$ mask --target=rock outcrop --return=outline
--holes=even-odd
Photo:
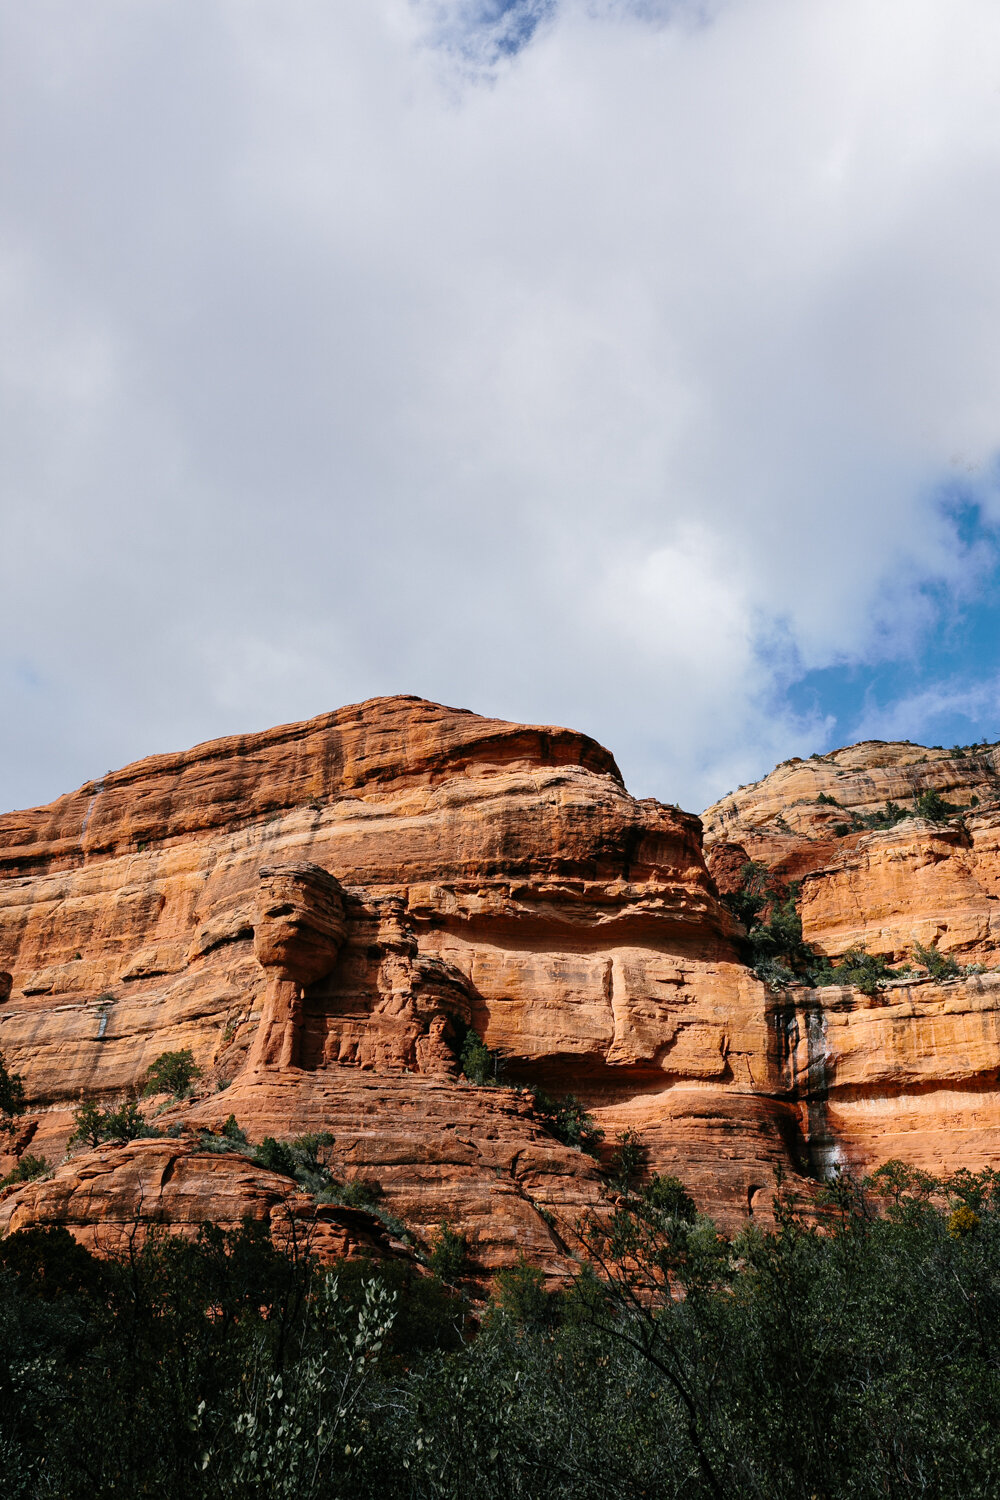
[[[748,859],[764,863],[781,882],[801,881],[799,903],[805,939],[831,957],[860,944],[895,961],[904,959],[916,941],[956,955],[965,963],[1000,964],[1000,746],[990,746],[958,754],[908,744],[875,741],[803,760],[786,761],[762,781],[724,798],[703,814],[708,861],[721,890],[731,889]],[[920,815],[931,793],[945,806],[938,822]],[[890,818],[908,813],[890,826],[877,824],[890,807]]]
[[[784,767],[704,815],[712,879],[697,817],[627,793],[611,754],[580,733],[494,721],[407,697],[362,704],[307,722],[142,761],[45,807],[0,817],[0,976],[0,1049],[25,1082],[30,1105],[14,1147],[61,1161],[80,1099],[107,1105],[135,1090],[158,1054],[188,1047],[203,1073],[194,1099],[166,1107],[155,1122],[182,1134],[70,1155],[51,1176],[3,1192],[0,1226],[66,1221],[82,1236],[136,1217],[191,1226],[200,1217],[310,1217],[296,1187],[246,1160],[199,1150],[199,1130],[218,1130],[231,1112],[252,1140],[331,1131],[342,1172],[379,1179],[386,1209],[425,1238],[445,1219],[468,1236],[474,1267],[484,1274],[525,1252],[556,1277],[569,1267],[579,1216],[608,1200],[600,1164],[558,1140],[523,1084],[578,1096],[612,1142],[619,1131],[639,1132],[652,1170],[676,1172],[724,1225],[767,1212],[776,1166],[807,1187],[836,1160],[865,1165],[893,1154],[941,1167],[995,1160],[998,1051],[994,975],[895,986],[873,1002],[851,990],[768,989],[747,967],[743,931],[720,897],[752,857],[799,886],[805,936],[832,955],[859,941],[898,957],[912,934],[985,963],[994,951],[1000,880],[995,750],[961,759],[912,747],[863,747]],[[960,824],[911,819],[880,831],[862,824],[881,806],[928,790],[975,807]],[[471,1027],[503,1062],[498,1086],[470,1084],[457,1061]],[[372,1242],[373,1225],[335,1219],[311,1218],[331,1254]]]
[[[788,987],[784,1018],[776,1017],[788,1083],[803,1106],[803,1131],[814,1171],[840,1163],[866,1166],[895,1156],[935,1172],[994,1165],[1000,1153],[1000,746],[982,746],[957,753],[902,743],[867,742],[820,757],[786,762],[761,781],[722,800],[703,814],[708,861],[721,891],[734,891],[749,860],[767,866],[778,890],[795,889],[804,940],[818,953],[834,959],[858,947],[918,976],[891,980],[872,998],[850,989]],[[914,957],[919,945],[953,961],[953,976],[937,984]]]
[[[59,1158],[80,1097],[108,1103],[136,1087],[162,1051],[190,1048],[210,1091],[181,1112],[192,1126],[232,1111],[252,1139],[332,1129],[345,1161],[382,1182],[388,1206],[423,1233],[446,1219],[464,1231],[484,1268],[509,1261],[522,1247],[555,1270],[567,1260],[566,1233],[605,1190],[595,1162],[552,1137],[520,1083],[579,1095],[607,1132],[641,1128],[656,1166],[681,1169],[714,1210],[730,1217],[767,1190],[796,1125],[794,1105],[768,1094],[766,994],[738,957],[738,926],[715,895],[695,817],[627,794],[612,755],[579,733],[496,722],[410,698],[372,701],[310,722],[141,762],[44,808],[0,818],[0,965],[13,973],[13,993],[0,1009],[0,1046],[30,1090],[30,1150]],[[470,1025],[504,1060],[503,1087],[475,1087],[459,1076],[456,1054]]]

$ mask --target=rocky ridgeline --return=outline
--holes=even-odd
[[[43,808],[0,817],[0,972],[0,1050],[25,1083],[27,1103],[5,1170],[30,1153],[59,1164],[53,1172],[0,1193],[0,1229],[63,1222],[89,1243],[110,1244],[141,1220],[193,1227],[203,1218],[302,1223],[324,1253],[405,1253],[393,1223],[426,1240],[444,1220],[467,1238],[474,1267],[485,1274],[524,1252],[555,1277],[568,1268],[577,1220],[613,1195],[601,1163],[562,1140],[525,1086],[576,1095],[604,1133],[605,1155],[625,1130],[641,1138],[650,1170],[676,1172],[706,1210],[730,1225],[750,1212],[767,1218],[776,1166],[804,1189],[837,1161],[867,1167],[894,1155],[936,1170],[993,1163],[1000,1153],[998,905],[1000,816],[996,747],[963,755],[876,742],[785,766],[712,808],[699,819],[626,792],[612,755],[580,733],[494,721],[408,697],[374,700],[311,721],[142,761]],[[794,880],[805,943],[832,958],[860,945],[898,964],[919,941],[986,972],[885,982],[869,995],[845,985],[769,984],[756,976],[730,899],[753,862],[785,893]],[[160,1053],[187,1049],[202,1072],[192,1098],[160,1101],[159,1137],[64,1152],[81,1099],[107,1107],[137,1089]],[[383,1217],[313,1197],[246,1153],[213,1150],[230,1115],[250,1140],[332,1134],[328,1157],[339,1178],[379,1181]],[[463,1040],[475,1031],[501,1063],[500,1084],[470,1082],[458,1064]]]

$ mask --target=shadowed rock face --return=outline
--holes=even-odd
[[[160,1052],[189,1047],[205,1075],[202,1095],[160,1116],[195,1132],[234,1115],[251,1139],[331,1130],[342,1178],[361,1173],[381,1181],[390,1210],[427,1235],[445,1218],[469,1237],[475,1262],[485,1272],[526,1252],[555,1277],[568,1268],[575,1221],[606,1194],[596,1163],[554,1139],[516,1083],[577,1094],[607,1134],[638,1130],[653,1170],[677,1172],[703,1207],[731,1225],[751,1211],[766,1218],[776,1165],[802,1182],[839,1159],[864,1164],[898,1154],[930,1166],[980,1165],[996,1154],[998,1042],[992,978],[901,987],[877,1005],[851,991],[769,992],[744,966],[737,926],[706,867],[698,818],[626,792],[610,753],[573,731],[502,723],[406,697],[355,705],[312,721],[142,761],[45,807],[0,817],[0,965],[13,979],[0,1013],[0,1049],[25,1080],[31,1106],[16,1146],[59,1159],[80,1097],[111,1101],[137,1085]],[[981,806],[962,831],[910,821],[884,833],[833,835],[831,817],[897,796],[898,779],[928,777],[955,801],[955,767],[908,752],[881,757],[861,746],[823,762],[800,762],[706,813],[720,885],[736,879],[748,856],[770,863],[780,878],[801,877],[805,935],[839,953],[859,930],[897,949],[911,925],[975,954],[991,952],[1000,879],[984,767],[974,770]],[[188,1209],[276,1203],[250,1163],[224,1169],[198,1155],[196,1132],[175,1148],[156,1191],[163,1142],[133,1142],[129,1157],[72,1158],[52,1179],[7,1192],[0,1224],[60,1218],[78,1228],[113,1200],[119,1219],[141,1199],[171,1223]],[[474,1087],[460,1076],[456,1055],[470,1025],[502,1059],[504,1087]],[[838,787],[839,808],[806,799],[820,785]]]

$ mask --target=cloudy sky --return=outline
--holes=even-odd
[[[992,0],[91,0],[0,0],[0,806],[42,802],[132,758],[402,690],[505,717],[585,728],[615,750],[631,788],[697,809],[785,757],[877,735],[948,744],[1000,736],[1000,7]]]

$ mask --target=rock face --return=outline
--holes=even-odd
[[[935,984],[928,978],[893,981],[873,999],[845,989],[789,987],[781,1030],[784,1075],[803,1105],[803,1129],[814,1168],[842,1162],[866,1165],[896,1156],[936,1172],[995,1164],[1000,1153],[1000,746],[987,746],[958,754],[904,743],[867,742],[822,757],[786,762],[762,781],[729,796],[703,814],[709,863],[721,891],[734,890],[749,859],[766,865],[780,886],[796,880],[804,939],[818,952],[834,958],[857,946],[898,965],[910,958],[917,943],[954,959],[960,968],[983,966],[986,970]],[[939,821],[911,815],[889,826],[867,826],[892,803],[895,815],[926,807],[927,793],[936,793],[953,812],[939,811]]]
[[[142,761],[45,807],[0,817],[0,970],[12,976],[7,997],[0,981],[0,1051],[24,1077],[30,1105],[15,1147],[60,1160],[80,1098],[110,1103],[136,1088],[159,1053],[189,1047],[202,1070],[199,1095],[157,1118],[186,1134],[72,1155],[51,1177],[4,1191],[0,1227],[57,1220],[77,1231],[146,1214],[168,1222],[306,1213],[292,1184],[245,1161],[199,1151],[198,1129],[218,1129],[231,1112],[252,1140],[330,1130],[342,1174],[378,1178],[389,1210],[425,1238],[445,1219],[468,1236],[474,1262],[484,1273],[526,1252],[555,1277],[568,1268],[576,1220],[608,1195],[598,1164],[556,1139],[521,1084],[577,1095],[607,1133],[639,1131],[653,1170],[677,1172],[706,1209],[727,1224],[768,1211],[775,1165],[807,1182],[835,1159],[865,1164],[892,1154],[957,1165],[994,1159],[997,1046],[993,977],[894,988],[886,1005],[845,990],[771,992],[746,968],[741,933],[706,866],[698,818],[627,793],[611,754],[580,733],[493,721],[409,697],[370,701],[308,722]],[[806,935],[831,954],[875,933],[895,954],[911,926],[971,956],[991,954],[999,889],[993,751],[968,762],[896,745],[796,763],[705,814],[719,885],[731,885],[749,856],[799,879]],[[980,805],[962,828],[910,820],[886,832],[834,833],[835,825],[925,784],[950,799],[975,784]],[[457,1055],[471,1026],[502,1059],[501,1087],[475,1086],[462,1077]],[[326,1244],[360,1244],[372,1226],[330,1225]],[[828,785],[840,806],[814,801]]]
[[[901,743],[867,742],[821,757],[785,762],[760,783],[741,789],[707,810],[703,816],[709,863],[721,889],[730,889],[748,858],[766,864],[781,881],[801,880],[800,906],[804,938],[825,954],[838,955],[859,944],[897,961],[906,957],[915,941],[958,955],[966,963],[998,964],[1000,944],[1000,746],[958,754]],[[929,792],[963,813],[938,822],[911,815],[889,827],[864,827],[891,803],[901,812],[914,813]]]

